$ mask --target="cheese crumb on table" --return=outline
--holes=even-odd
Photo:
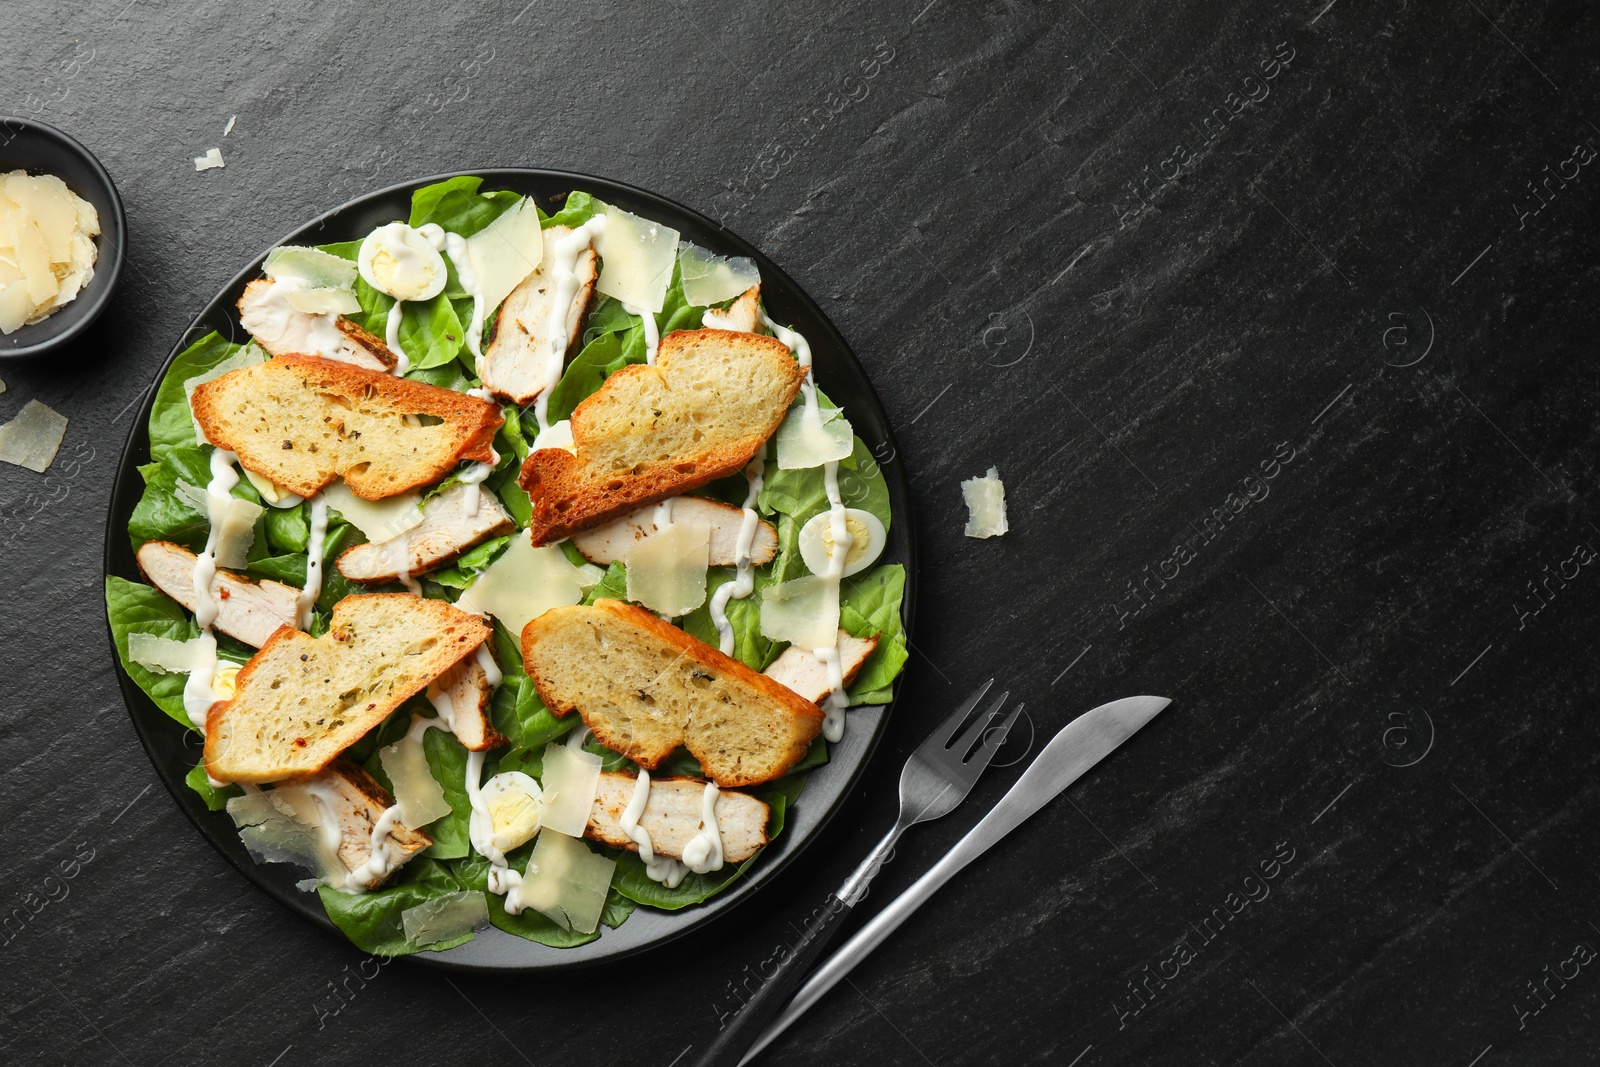
[[[1005,534],[1009,528],[1006,514],[1004,488],[996,467],[990,467],[984,476],[965,480],[961,484],[962,492],[968,511],[968,519],[964,531],[967,537],[988,538]]]
[[[211,148],[203,156],[193,157],[196,172],[225,167],[225,163],[219,148]]]

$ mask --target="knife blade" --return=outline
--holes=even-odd
[[[1135,696],[1106,703],[1080,715],[1055,735],[1001,800],[955,846],[909,888],[877,914],[816,971],[798,991],[785,1011],[764,1031],[739,1064],[743,1067],[822,997],[954,875],[1030,817],[1128,739],[1172,702],[1167,697]]]

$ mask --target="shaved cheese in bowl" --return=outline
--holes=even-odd
[[[723,257],[691,243],[683,241],[678,250],[678,261],[685,300],[689,305],[703,307],[723,302],[734,298],[760,283],[760,273],[754,261],[746,257]]]
[[[580,838],[555,831],[547,825],[539,834],[522,880],[507,896],[506,910],[514,915],[525,908],[532,908],[566,929],[582,933],[592,933],[597,929],[615,867],[614,861],[591,851]]]
[[[0,333],[10,334],[24,325],[38,322],[76,297],[92,278],[98,250],[93,238],[101,232],[96,208],[72,192],[62,180],[52,175],[31,176],[19,169],[0,176]]]
[[[382,543],[402,534],[423,522],[420,492],[414,490],[377,501],[370,501],[357,496],[340,480],[325,487],[321,494],[328,507],[338,512],[346,521],[355,526],[373,543]]]
[[[840,606],[838,584],[817,576],[811,575],[763,588],[761,592],[760,629],[763,636],[775,641],[786,641],[806,649],[832,648],[836,642]]]
[[[433,776],[427,760],[422,739],[408,733],[396,742],[379,750],[380,761],[390,781],[395,800],[400,809],[400,821],[409,829],[418,829],[450,813],[452,809],[439,783]]]
[[[401,917],[405,939],[411,946],[424,947],[455,939],[489,923],[489,916],[485,894],[477,889],[446,893],[403,911]]]
[[[540,263],[543,250],[543,235],[537,208],[530,199],[524,198],[466,241],[467,252],[486,310],[498,306]]]
[[[602,260],[602,267],[596,285],[598,291],[635,308],[657,313],[662,311],[676,261],[679,235],[677,230],[608,205],[605,211],[606,225],[594,242]]]
[[[848,458],[853,453],[854,443],[853,429],[838,408],[824,409],[818,404],[803,400],[791,408],[775,435],[778,468],[785,470],[808,469]]]
[[[629,545],[625,556],[627,598],[669,618],[688,614],[705,602],[710,539],[710,523],[707,518],[671,521],[648,536]]]
[[[1009,528],[1005,505],[1004,488],[996,467],[990,467],[984,476],[962,481],[961,486],[969,517],[964,530],[966,536],[976,538],[987,538],[1005,534]]]
[[[493,616],[514,634],[519,634],[529,621],[553,607],[576,604],[582,597],[584,575],[568,561],[560,548],[553,545],[534,548],[527,536],[514,536],[504,551],[456,601],[457,608]]]
[[[14,418],[0,426],[0,460],[41,473],[50,467],[64,437],[69,420],[38,400],[30,400]]]
[[[580,838],[588,824],[602,769],[602,760],[598,755],[551,742],[546,746],[541,774],[543,785],[541,824],[545,829]]]

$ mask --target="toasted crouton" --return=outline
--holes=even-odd
[[[286,355],[223,375],[195,387],[191,406],[208,442],[237,453],[242,467],[308,499],[340,475],[355,495],[372,501],[437,481],[462,460],[492,461],[492,438],[503,422],[498,406],[456,391],[316,357]],[[433,424],[411,424],[406,415],[430,416]]]
[[[207,716],[204,758],[210,777],[225,782],[271,782],[319,771],[407,700],[478,647],[491,635],[484,619],[441,601],[396,593],[347,596],[334,607],[329,631],[319,638],[281,627],[239,671],[234,698],[213,704]]]
[[[394,581],[399,575],[402,562],[408,574],[415,576],[436,570],[479,542],[515,529],[514,523],[491,492],[478,487],[457,483],[428,499],[423,506],[423,522],[395,537],[379,543],[367,542],[348,549],[337,558],[336,565],[344,578],[365,583],[383,583]],[[469,496],[477,495],[477,509],[468,512]]]
[[[399,360],[382,340],[346,318],[300,312],[273,295],[275,281],[261,277],[248,284],[238,302],[241,323],[263,350],[274,356],[290,354],[310,354],[376,371],[392,371]]]
[[[479,365],[481,380],[494,394],[526,407],[555,382],[546,380],[552,336],[563,335],[569,358],[576,351],[582,323],[591,300],[599,262],[593,247],[583,249],[575,259],[576,289],[564,317],[557,321],[553,307],[556,285],[548,270],[555,259],[553,244],[572,233],[571,227],[553,226],[543,231],[544,252],[538,267],[508,295],[501,307],[492,336]]]
[[[729,566],[737,564],[737,544],[745,518],[743,509],[701,497],[681,496],[673,499],[672,518],[674,522],[704,520],[710,523],[709,566]],[[653,506],[647,506],[610,523],[574,534],[570,540],[588,562],[604,566],[614,561],[625,560],[629,547],[657,530]],[[756,566],[766,565],[774,558],[777,548],[777,533],[771,524],[758,519],[751,545],[751,563]]]
[[[253,581],[219,568],[212,582],[211,594],[219,606],[213,625],[216,629],[246,644],[260,648],[279,627],[296,628],[297,622],[299,589],[271,580]],[[197,555],[183,546],[167,542],[151,541],[141,546],[135,555],[139,568],[154,587],[191,612],[196,609],[194,571]]]
[[[820,703],[831,691],[827,668],[812,651],[792,644],[761,673],[779,682],[805,699]],[[880,642],[878,637],[856,638],[841,628],[838,632],[840,664],[846,687],[854,681],[864,663]]]
[[[557,448],[540,449],[528,455],[518,480],[532,500],[531,535],[535,546],[550,543],[741,470],[779,426],[806,373],[782,342],[758,335],[717,330],[676,331],[661,340],[656,365],[630,365],[616,372],[574,410],[570,421],[576,454]]]
[[[544,703],[558,716],[576,710],[600,742],[651,770],[682,744],[698,759],[707,777],[726,787],[752,786],[781,776],[802,757],[822,728],[823,712],[815,704],[646,611],[618,600],[601,599],[592,606],[554,607],[528,623],[520,636],[525,667]]]
[[[684,846],[700,833],[705,781],[688,778],[652,778],[648,798],[638,824],[648,832],[653,853],[658,857],[682,860]],[[719,794],[714,809],[725,862],[735,864],[745,861],[767,843],[768,804],[747,794],[729,791]],[[622,830],[622,815],[632,798],[638,779],[634,774],[602,772],[585,836],[611,846],[637,852],[640,846]]]

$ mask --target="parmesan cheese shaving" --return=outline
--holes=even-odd
[[[1005,534],[1009,529],[1005,505],[1004,488],[996,467],[991,467],[982,477],[965,480],[960,484],[968,512],[968,519],[964,532],[967,537],[986,538]]]
[[[249,550],[254,541],[256,520],[263,514],[265,509],[251,501],[230,495],[223,500],[211,498],[207,493],[209,522],[218,530],[215,558],[216,566],[231,569],[243,569],[247,566]]]
[[[240,838],[257,863],[282,862],[291,863],[310,869],[324,882],[336,885],[342,883],[347,873],[327,837],[319,829],[312,814],[304,812],[305,807],[315,810],[315,806],[291,804],[288,797],[278,797],[273,794],[290,791],[284,789],[249,794],[228,800],[227,810],[240,831]]]
[[[706,577],[709,560],[710,522],[704,518],[673,521],[629,546],[625,558],[628,599],[668,617],[677,617],[688,614],[706,601]]]
[[[775,436],[778,468],[786,470],[813,468],[848,458],[853,452],[854,443],[853,428],[838,409],[824,409],[809,395],[790,410]]]
[[[321,315],[344,315],[358,313],[362,308],[353,290],[321,287],[289,291],[286,295],[286,301],[293,308],[306,314]]]
[[[0,333],[10,333],[26,324],[38,322],[76,297],[91,279],[98,250],[92,238],[101,232],[96,209],[70,190],[62,180],[52,175],[30,176],[19,170],[0,175]]]
[[[486,309],[494,309],[540,264],[543,251],[543,236],[537,208],[530,199],[524,198],[467,240],[467,251]]]
[[[588,823],[602,768],[601,756],[579,749],[574,749],[555,743],[549,743],[544,752],[542,772],[542,805],[541,822],[544,829],[581,838]]]
[[[450,813],[452,809],[440,785],[433,776],[426,758],[422,739],[408,733],[398,741],[380,750],[379,757],[385,773],[389,778],[396,803],[400,809],[400,820],[407,828],[416,830]]]
[[[204,155],[193,158],[194,168],[196,172],[222,168],[226,166],[219,148],[210,148]]]
[[[263,263],[263,272],[274,281],[287,277],[301,279],[312,290],[325,288],[352,290],[358,273],[355,263],[313,247],[287,245],[273,248]]]
[[[141,632],[131,632],[128,636],[128,654],[130,659],[157,674],[176,673],[189,673],[198,667],[210,664],[215,659],[215,643],[202,638],[181,641]]]
[[[375,501],[370,501],[355,495],[341,480],[326,486],[321,495],[328,507],[340,513],[346,521],[355,526],[373,543],[382,543],[400,535],[422,523],[421,494],[416,490]]]
[[[786,641],[806,649],[831,648],[835,645],[839,618],[839,585],[822,577],[812,575],[764,588],[761,592],[760,629],[763,636],[775,641]]]
[[[0,460],[40,473],[46,471],[53,461],[66,432],[68,420],[38,400],[30,400],[12,420],[0,426]]]
[[[611,206],[606,206],[606,225],[594,242],[602,260],[602,268],[596,283],[597,290],[622,302],[655,313],[661,312],[676,261],[679,233],[674,229]]]
[[[405,939],[409,944],[422,947],[455,939],[489,923],[489,916],[485,894],[477,889],[446,893],[403,911],[401,917]]]
[[[566,558],[561,549],[554,545],[534,547],[524,534],[512,538],[505,550],[456,601],[456,606],[465,610],[492,615],[514,634],[520,634],[526,624],[550,608],[578,603],[582,596],[582,574]]]
[[[592,933],[597,929],[615,866],[614,861],[590,851],[581,839],[554,831],[548,825],[540,833],[521,882],[507,897],[506,910],[512,914],[531,907],[566,929],[582,933]]]
[[[678,260],[683,291],[686,302],[692,306],[704,307],[732,299],[760,283],[760,273],[753,260],[746,257],[724,257],[684,241],[679,247]]]

